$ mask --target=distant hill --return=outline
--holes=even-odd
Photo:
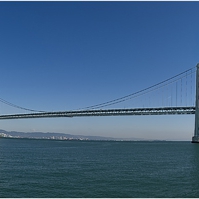
[[[144,139],[138,138],[114,138],[110,137],[96,136],[92,136],[78,135],[74,135],[62,133],[50,132],[45,133],[43,132],[30,132],[24,133],[26,132],[9,131],[1,130],[0,128],[0,134],[5,134],[4,138],[5,137],[9,137],[22,138],[27,138],[44,139],[74,139],[91,140],[106,140],[123,141],[144,141]]]
[[[61,138],[76,139],[80,139],[97,140],[117,140],[114,138],[109,137],[95,136],[90,136],[78,135],[74,135],[62,133],[58,133],[54,132],[55,133],[49,132],[45,133],[41,132],[30,132],[24,133],[26,132],[9,131],[1,130],[0,128],[0,134],[2,133],[7,135],[8,136],[14,137],[27,138],[47,139],[52,138],[56,138],[60,139]]]

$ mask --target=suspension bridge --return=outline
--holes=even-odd
[[[181,73],[163,81],[159,83],[136,92],[119,98],[102,103],[90,106],[85,107],[80,109],[69,111],[55,111],[53,112],[37,110],[30,109],[19,106],[0,98],[0,102],[12,107],[23,110],[32,112],[30,113],[8,114],[4,114],[0,115],[0,120],[11,119],[41,118],[64,117],[77,117],[100,116],[111,116],[144,115],[174,115],[191,114],[195,114],[195,128],[194,135],[192,138],[192,143],[199,143],[199,63],[197,66],[189,69]],[[132,106],[135,108],[118,108],[104,109],[104,107],[108,107],[127,102],[128,101],[132,101]]]

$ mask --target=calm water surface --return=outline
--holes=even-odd
[[[44,140],[18,139],[8,139],[0,138],[0,197],[38,197],[46,197],[51,198],[62,197],[66,198],[71,197],[121,197],[185,197],[199,197],[199,144],[192,144],[189,142],[124,142],[102,141],[66,141]]]

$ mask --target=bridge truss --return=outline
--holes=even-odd
[[[74,111],[70,111],[50,112],[35,113],[25,114],[20,114],[4,115],[0,115],[0,120],[7,119],[16,119],[35,118],[42,118],[61,117],[73,117],[102,116],[114,116],[143,115],[174,115],[191,114],[195,114],[195,107],[166,107],[162,108],[143,108],[123,109],[117,109],[97,110],[90,110]]]

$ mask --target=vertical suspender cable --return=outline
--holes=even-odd
[[[177,81],[176,83],[176,108],[177,106]]]
[[[192,69],[191,72],[191,101],[190,105],[194,104],[192,102]]]
[[[182,77],[181,79],[181,107],[182,105]]]
[[[171,86],[171,108],[172,106],[172,84]]]
[[[187,71],[186,74],[186,100],[185,98],[186,102],[186,107],[187,105]]]

